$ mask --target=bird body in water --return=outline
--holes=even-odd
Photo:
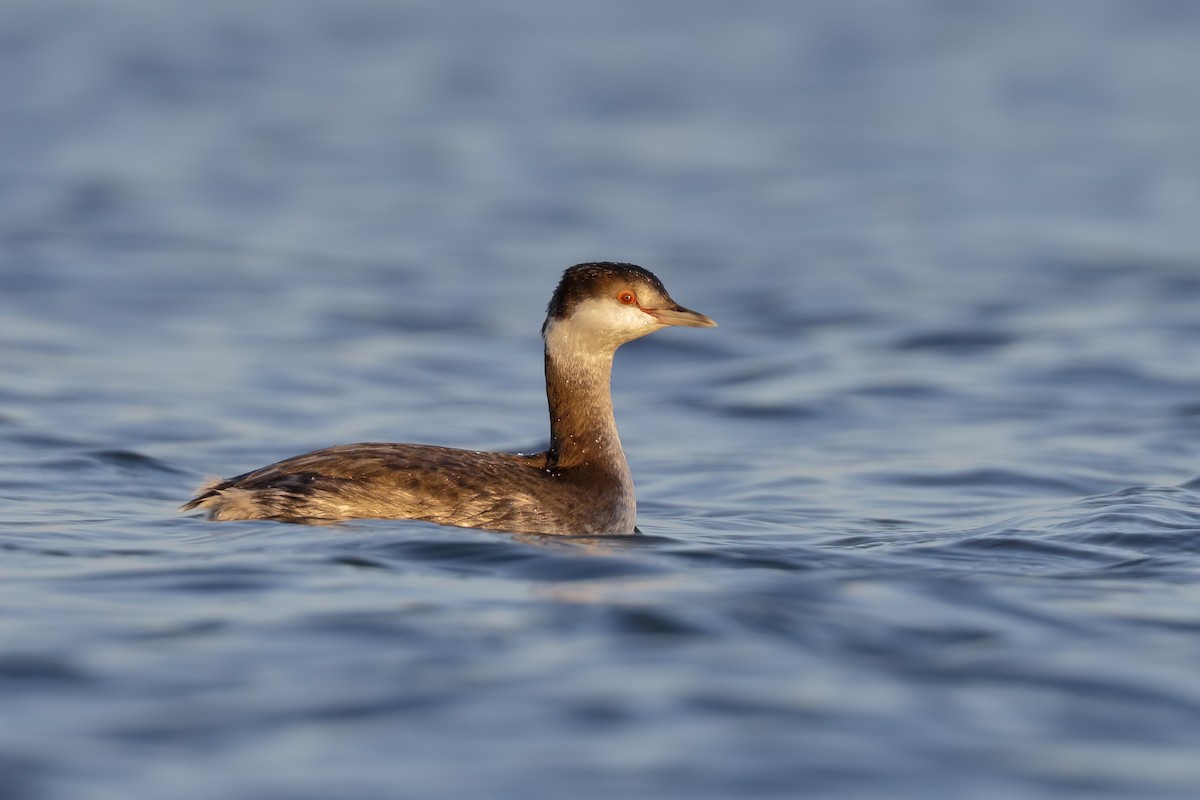
[[[204,509],[213,520],[270,519],[297,522],[321,522],[363,518],[408,519],[510,532],[558,534],[627,534],[635,532],[636,505],[631,474],[620,442],[614,416],[610,384],[613,356],[620,345],[668,326],[711,327],[717,324],[705,315],[679,306],[652,272],[631,264],[603,262],[577,265],[566,270],[550,302],[542,332],[545,343],[545,371],[550,419],[550,446],[545,452],[531,455],[471,451],[423,444],[365,443],[338,446],[299,455],[229,479],[219,479],[206,484],[181,510]]]

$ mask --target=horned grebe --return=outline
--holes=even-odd
[[[416,519],[448,525],[512,532],[558,534],[629,534],[635,531],[636,506],[631,475],[617,434],[609,382],[614,353],[620,345],[668,326],[715,327],[711,318],[675,304],[659,279],[646,269],[631,264],[603,262],[576,265],[566,270],[549,303],[542,332],[545,343],[545,372],[550,418],[550,449],[535,455],[470,451],[422,444],[366,443],[338,446],[299,455],[235,477],[206,484],[181,510],[206,509],[213,520],[269,519],[298,522],[336,521],[357,518]]]

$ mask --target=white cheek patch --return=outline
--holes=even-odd
[[[588,299],[577,304],[568,318],[550,320],[546,330],[546,342],[556,349],[560,347],[582,353],[590,351],[614,349],[621,344],[655,330],[660,324],[658,320],[635,305],[626,305],[595,299]]]
[[[577,322],[582,327],[599,330],[624,330],[635,329],[655,322],[654,318],[639,308],[636,304],[626,305],[604,300],[590,299],[579,303],[571,317],[571,322]]]

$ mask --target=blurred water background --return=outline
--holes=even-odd
[[[1131,2],[574,2],[7,0],[0,19],[0,797],[93,800],[247,798],[1197,798],[1200,784],[1200,4],[1162,0]],[[716,331],[668,331],[621,350],[614,388],[622,434],[639,489],[641,538],[577,540],[518,537],[415,523],[361,522],[330,530],[267,523],[213,524],[174,511],[205,474],[232,474],[321,445],[378,439],[531,451],[547,438],[538,325],[560,269],[584,260],[630,260],[656,270],[678,300],[719,320]]]

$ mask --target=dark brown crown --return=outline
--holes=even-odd
[[[663,298],[668,297],[667,291],[660,280],[651,272],[635,264],[614,262],[590,262],[573,266],[566,269],[547,307],[548,318],[561,319],[570,315],[575,307],[583,300],[618,292],[621,288],[647,286]]]

